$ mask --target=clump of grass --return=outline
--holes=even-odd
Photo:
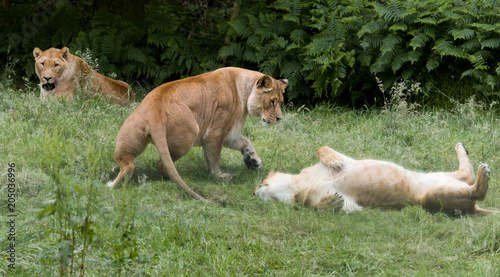
[[[388,92],[385,90],[381,80],[376,76],[376,81],[378,85],[380,91],[382,92],[384,100],[384,105],[382,109],[385,112],[394,113],[398,115],[407,115],[415,112],[420,105],[416,103],[409,103],[409,99],[421,93],[422,90],[419,82],[415,82],[411,83],[407,80],[395,81]]]

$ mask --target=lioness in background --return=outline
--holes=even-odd
[[[45,51],[35,48],[33,52],[35,60],[35,67],[36,73],[40,81],[41,98],[62,97],[68,99],[72,98],[76,93],[77,84],[82,89],[88,86],[91,92],[102,96],[117,104],[122,104],[135,101],[135,95],[127,83],[109,78],[92,70],[84,60],[69,53],[69,50],[66,46],[61,49],[51,48]]]
[[[360,210],[364,207],[378,207],[386,209],[399,209],[409,205],[420,205],[425,209],[432,212],[442,211],[449,214],[470,214],[485,215],[496,212],[479,208],[475,202],[484,200],[487,191],[490,170],[487,164],[481,164],[478,169],[477,178],[474,182],[473,169],[467,152],[462,144],[458,143],[455,148],[459,161],[459,170],[454,172],[421,173],[408,170],[393,163],[375,160],[355,160],[339,153],[326,146],[321,147],[317,152],[320,163],[314,166],[304,169],[297,175],[272,172],[254,191],[254,195],[258,196],[266,201],[275,200],[290,203],[299,203],[319,209],[332,208],[337,210],[342,209],[347,212]]]
[[[136,109],[124,122],[118,133],[115,151],[115,158],[120,167],[120,171],[115,181],[108,183],[109,187],[116,188],[123,179],[131,176],[134,168],[134,159],[141,154],[150,142],[154,144],[161,158],[159,168],[167,175],[175,180],[185,191],[198,200],[207,201],[189,188],[180,177],[173,163],[189,152],[193,146],[202,146],[211,175],[224,178],[229,176],[221,172],[219,165],[222,146],[241,151],[247,167],[260,170],[262,163],[252,143],[241,134],[248,115],[261,118],[264,125],[274,124],[282,118],[281,105],[288,80],[278,80],[261,73],[239,68],[227,67],[196,76],[163,84],[150,92]]]

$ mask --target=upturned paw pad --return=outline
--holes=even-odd
[[[481,164],[479,167],[479,174],[481,174],[486,175],[489,179],[490,173],[490,169],[488,165],[489,164]]]

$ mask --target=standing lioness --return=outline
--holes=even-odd
[[[134,168],[134,159],[141,154],[150,142],[154,144],[161,158],[159,168],[176,182],[193,197],[199,200],[205,200],[186,185],[178,174],[174,162],[186,154],[194,146],[202,146],[211,174],[218,177],[228,177],[222,173],[219,167],[222,146],[241,151],[247,166],[256,170],[263,166],[252,143],[241,134],[247,115],[261,117],[263,124],[267,125],[274,124],[282,118],[281,105],[288,80],[278,80],[255,71],[229,67],[161,85],[149,93],[138,107],[124,122],[118,133],[115,152],[115,158],[120,167],[120,171],[115,181],[107,184],[114,189],[126,177],[130,177]]]
[[[35,48],[33,52],[35,60],[35,71],[40,81],[41,97],[44,98],[62,97],[69,99],[75,95],[77,90],[77,84],[82,90],[88,86],[90,92],[94,94],[98,94],[117,104],[122,104],[135,101],[135,95],[127,83],[109,78],[95,71],[82,59],[76,56],[72,55],[66,46],[61,49],[51,48],[45,51]]]
[[[254,194],[265,200],[276,200],[291,203],[297,202],[316,208],[325,208],[342,209],[347,212],[361,209],[365,207],[378,207],[388,209],[399,209],[409,205],[420,205],[425,209],[432,212],[442,211],[451,214],[469,214],[486,215],[495,212],[479,208],[475,202],[484,200],[487,192],[490,169],[487,164],[481,164],[478,168],[477,178],[474,182],[473,169],[467,152],[462,144],[458,143],[455,148],[459,162],[459,169],[454,172],[443,172],[423,173],[411,171],[393,163],[376,160],[355,160],[339,153],[326,146],[321,147],[316,153],[321,163],[302,170],[298,175],[279,173],[272,173],[255,189]]]

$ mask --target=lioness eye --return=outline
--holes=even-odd
[[[54,68],[59,66],[59,64],[55,64],[54,67]]]
[[[44,62],[42,62],[41,65],[44,66]]]

